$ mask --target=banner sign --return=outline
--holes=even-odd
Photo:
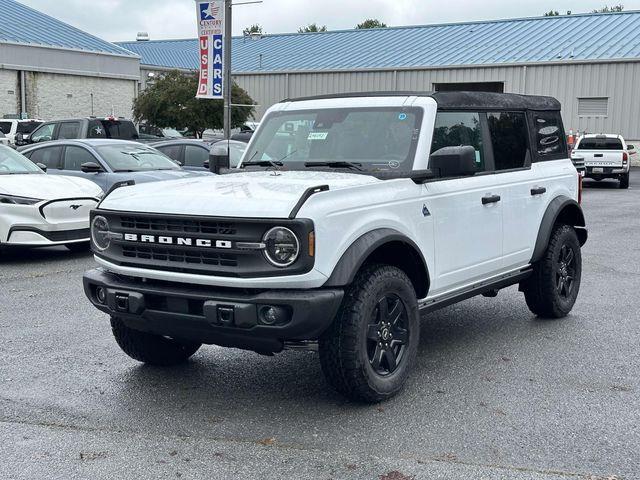
[[[223,99],[224,88],[223,79],[223,49],[225,4],[225,0],[203,1],[196,0],[197,10],[199,41],[200,69],[197,98],[210,99]]]

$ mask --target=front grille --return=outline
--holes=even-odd
[[[121,219],[121,227],[130,231],[134,231],[178,233],[199,234],[226,235],[237,235],[237,227],[234,223],[185,219],[165,218],[135,217],[123,216]]]
[[[299,260],[289,268],[280,269],[268,263],[262,251],[239,249],[235,244],[244,242],[255,243],[261,242],[266,232],[278,224],[291,228],[300,239],[305,239],[313,229],[313,222],[303,219],[245,219],[221,217],[192,217],[184,215],[167,215],[143,213],[102,211],[98,210],[92,213],[92,217],[100,214],[108,219],[110,231],[124,236],[112,240],[109,249],[95,253],[110,262],[129,267],[205,275],[236,277],[254,277],[280,275],[292,275],[308,272],[313,266],[313,257],[308,255],[308,242],[302,241]],[[137,240],[124,239],[126,234],[136,235]],[[205,241],[209,246],[199,246],[196,241]],[[177,239],[192,242],[189,244],[179,244]]]
[[[238,255],[232,254],[225,254],[214,252],[168,249],[160,247],[145,247],[124,245],[122,248],[123,256],[129,259],[139,259],[166,262],[205,265],[231,267],[238,267]]]

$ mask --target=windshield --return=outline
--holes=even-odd
[[[112,170],[116,172],[126,172],[161,170],[178,170],[181,168],[168,157],[156,150],[142,145],[119,145],[115,144],[95,147],[95,149]]]
[[[578,150],[623,150],[622,142],[617,138],[599,138],[586,138],[582,139],[578,146]]]
[[[0,146],[0,175],[19,174],[43,174],[44,172],[27,158],[9,147]]]
[[[388,107],[379,108],[355,108],[291,111],[271,113],[264,119],[251,147],[243,158],[243,162],[280,161],[288,168],[306,168],[318,162],[336,162],[356,164],[366,171],[375,172],[393,170],[412,170],[414,157],[418,141],[422,117],[422,110],[418,108]]]

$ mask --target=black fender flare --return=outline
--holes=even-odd
[[[548,206],[542,219],[531,261],[533,263],[541,259],[548,245],[554,226],[559,219],[575,227],[581,247],[586,243],[588,235],[584,215],[580,206],[576,201],[566,196],[561,195],[553,199]]]
[[[357,273],[373,252],[386,244],[393,242],[400,242],[411,248],[416,254],[422,264],[417,267],[423,270],[426,276],[427,285],[424,287],[428,289],[430,282],[430,277],[426,261],[419,247],[410,239],[405,235],[393,229],[387,228],[381,228],[369,232],[361,236],[344,252],[324,286],[327,287],[342,287],[352,283]]]

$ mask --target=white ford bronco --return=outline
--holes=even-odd
[[[581,247],[588,237],[579,201],[581,180],[568,155],[558,101],[552,98],[483,93],[368,93],[286,100],[270,108],[248,146],[241,165],[218,176],[127,186],[114,190],[104,198],[91,217],[93,250],[100,267],[84,274],[84,290],[94,306],[111,316],[112,331],[119,345],[131,358],[151,364],[170,365],[187,360],[203,343],[242,348],[269,355],[287,349],[317,349],[328,383],[351,399],[369,402],[384,400],[400,390],[414,364],[418,348],[420,315],[476,295],[495,296],[501,288],[518,284],[532,313],[545,318],[566,317],[575,303],[581,281]],[[211,167],[215,172],[226,166],[224,156],[212,155]]]

